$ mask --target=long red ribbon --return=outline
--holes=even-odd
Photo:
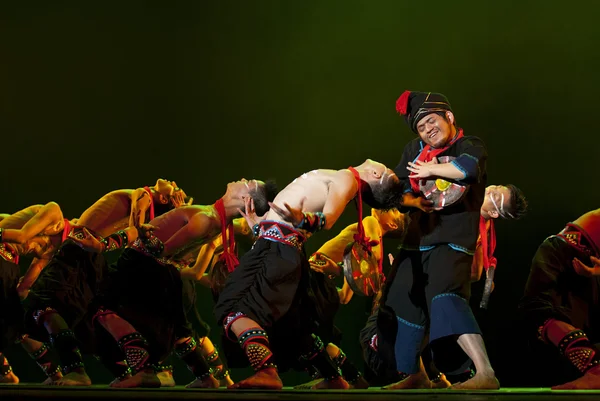
[[[223,261],[227,267],[228,272],[231,273],[240,262],[235,254],[235,247],[234,228],[232,223],[227,224],[224,204],[222,198],[215,202],[215,208],[220,219],[221,225],[221,232],[224,251],[219,258],[219,261]],[[228,242],[227,235],[229,235],[229,240]]]
[[[147,193],[149,194],[150,198],[150,221],[154,219],[155,217],[154,203],[153,200],[152,193],[149,187],[147,186],[144,187],[144,188]]]
[[[64,219],[64,226],[62,236],[61,243],[67,240],[71,227],[70,223],[68,219]]]
[[[357,201],[358,216],[357,233],[353,237],[354,241],[362,245],[365,251],[371,252],[372,248],[373,247],[379,244],[379,240],[372,240],[365,235],[363,224],[362,201],[362,181],[357,170],[352,167],[347,168],[351,171],[354,176],[358,186]],[[381,269],[381,262],[380,267]]]
[[[490,219],[489,234],[488,238],[488,231],[486,225],[486,220],[480,215],[479,231],[480,231],[482,251],[483,257],[483,265],[486,271],[491,267],[496,268],[497,264],[497,259],[493,255],[495,251],[496,245],[496,237],[495,232],[494,221]]]

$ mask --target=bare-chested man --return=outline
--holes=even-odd
[[[383,164],[368,160],[358,167],[341,170],[314,170],[299,177],[278,194],[271,209],[260,223],[252,210],[247,211],[249,223],[259,238],[251,250],[244,255],[239,266],[231,273],[216,305],[215,312],[218,322],[223,324],[227,337],[239,341],[256,373],[252,376],[234,385],[235,388],[249,388],[282,389],[282,383],[278,374],[278,365],[283,361],[309,361],[320,373],[324,379],[315,388],[348,388],[348,383],[341,378],[339,371],[329,357],[321,340],[313,334],[315,329],[311,323],[315,321],[314,304],[307,296],[309,264],[303,250],[303,244],[308,234],[323,229],[330,229],[342,213],[349,202],[360,192],[367,203],[373,207],[388,207],[387,195],[397,193],[397,176]],[[272,348],[278,352],[276,364]],[[266,334],[269,329],[271,340]]]
[[[211,242],[205,244],[201,247],[195,262],[190,267],[181,270],[184,297],[183,301],[186,315],[194,333],[194,337],[202,350],[202,354],[209,365],[215,379],[219,380],[221,387],[228,387],[234,383],[230,377],[230,373],[225,360],[220,357],[218,350],[209,337],[210,329],[209,325],[204,322],[196,306],[196,282],[211,289],[214,302],[218,299],[219,294],[229,273],[227,265],[222,257],[225,250],[223,243],[223,235],[215,237]],[[253,232],[244,218],[235,218],[232,223],[235,240],[236,252],[239,240],[253,241]],[[226,240],[229,240],[229,234],[226,234]],[[251,198],[247,198],[248,203]]]
[[[197,378],[188,387],[218,387],[219,383],[212,375],[209,367],[189,328],[182,303],[182,285],[180,269],[188,274],[185,264],[191,254],[196,254],[199,248],[220,233],[223,226],[228,227],[233,219],[240,216],[240,208],[244,207],[246,199],[251,197],[255,205],[265,213],[268,208],[268,202],[274,198],[273,186],[260,181],[246,179],[228,184],[226,194],[213,205],[183,206],[150,221],[153,231],[151,239],[137,241],[120,255],[115,272],[111,275],[109,284],[101,297],[102,305],[97,314],[97,319],[104,319],[101,323],[116,339],[126,355],[131,355],[129,364],[137,372],[131,379],[122,381],[118,387],[134,387],[151,385],[152,373],[147,367],[160,363],[172,350],[185,362]],[[87,232],[78,242],[87,249],[98,252],[106,250],[94,236]],[[131,323],[140,333],[131,332]]]
[[[0,226],[3,230],[2,241],[14,245],[18,244],[22,245],[27,244],[35,248],[39,248],[40,241],[31,242],[30,240],[37,236],[45,236],[49,239],[52,239],[53,246],[46,245],[41,257],[35,257],[23,278],[19,287],[19,292],[22,297],[25,298],[31,286],[35,281],[44,267],[45,267],[62,241],[62,237],[65,232],[65,226],[69,224],[63,217],[62,211],[57,203],[50,202],[44,205],[36,205],[30,206],[7,217],[0,221]],[[36,249],[35,253],[40,254],[41,249]]]
[[[47,265],[67,234],[66,230],[69,224],[64,218],[59,205],[54,202],[50,202],[44,205],[33,205],[11,215],[6,215],[0,222],[0,255],[2,266],[0,273],[1,290],[0,309],[1,321],[0,335],[2,339],[0,350],[0,382],[18,383],[18,378],[13,372],[8,362],[1,353],[7,345],[19,339],[24,348],[43,370],[48,377],[47,383],[59,380],[62,376],[60,368],[45,345],[26,336],[24,332],[23,310],[20,299],[26,297],[31,286],[36,280],[43,268]],[[18,265],[19,257],[24,255],[33,256],[33,260],[24,276],[20,278],[20,270]]]
[[[153,187],[145,187],[134,189],[121,189],[110,192],[102,197],[85,211],[78,220],[77,224],[87,228],[100,236],[104,237],[131,226],[139,226],[172,209],[191,203],[184,191],[178,187],[175,182],[159,179]]]
[[[72,241],[65,241],[34,285],[30,294],[27,298],[25,304],[30,321],[29,334],[41,337],[48,336],[60,358],[64,376],[55,384],[62,385],[90,385],[91,381],[84,368],[80,349],[86,353],[97,352],[107,367],[119,381],[132,376],[126,363],[112,359],[122,356],[117,346],[111,341],[97,341],[88,313],[92,302],[107,271],[107,265],[103,255],[84,251]],[[171,208],[180,206],[184,203],[185,192],[177,187],[176,183],[159,179],[153,188],[146,187],[133,190],[117,190],[106,195],[89,208],[67,229],[71,237],[81,235],[84,226],[87,232],[100,233],[107,238],[106,244],[110,247],[123,247],[138,237],[138,228],[144,227],[144,223]],[[112,338],[101,330],[98,339]]]
[[[600,390],[600,351],[598,344],[600,337],[598,309],[600,304],[598,297],[600,290],[600,208],[585,213],[567,224],[560,232],[545,239],[538,248],[532,260],[530,273],[525,288],[524,295],[519,304],[519,308],[523,318],[522,330],[532,339],[536,338],[545,344],[530,343],[534,363],[531,368],[539,369],[550,381],[561,380],[563,384],[550,383],[553,390]],[[577,369],[578,375],[565,369],[565,361]],[[561,360],[553,359],[552,356],[560,356]]]
[[[58,380],[62,377],[59,365],[56,360],[44,344],[23,336],[24,332],[24,312],[17,289],[20,278],[19,257],[24,256],[32,256],[40,261],[44,261],[44,253],[53,247],[51,238],[47,236],[39,236],[24,245],[18,244],[0,243],[0,383],[18,383],[19,379],[12,370],[12,368],[4,356],[3,351],[9,346],[17,341],[21,342],[24,348],[37,363],[48,377],[45,384]]]
[[[198,253],[189,264],[182,264],[180,272],[182,283],[183,303],[185,314],[189,322],[193,337],[201,351],[202,355],[210,367],[213,377],[219,381],[221,387],[227,387],[233,384],[229,370],[224,361],[220,356],[219,351],[209,337],[210,327],[201,317],[196,304],[197,299],[196,292],[196,283],[200,283],[211,289],[216,301],[221,283],[224,284],[224,279],[229,273],[227,268],[219,257],[224,251],[222,236],[217,236],[211,242],[203,244]],[[171,387],[176,385],[173,377],[173,366],[160,364],[156,370],[161,382],[161,387]],[[244,218],[236,218],[232,223],[236,240],[244,237],[251,238],[252,232]]]
[[[484,201],[481,207],[480,216],[480,231],[471,271],[471,281],[474,282],[480,279],[484,269],[487,273],[491,263],[496,268],[496,261],[493,255],[495,244],[494,221],[499,218],[510,220],[518,220],[526,214],[528,205],[523,193],[519,188],[511,184],[506,185],[490,185],[486,187]],[[484,253],[483,240],[485,237],[487,244]]]

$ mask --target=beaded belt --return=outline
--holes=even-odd
[[[584,230],[573,224],[570,223],[556,236],[562,239],[575,248],[580,251],[588,255],[593,256],[597,256],[598,254],[594,244],[590,241],[586,234]]]
[[[0,257],[7,261],[16,264],[20,263],[19,262],[19,256],[17,252],[9,245],[5,243],[0,243]]]
[[[306,239],[304,235],[290,225],[275,221],[265,220],[260,223],[260,228],[258,237],[285,244],[293,247],[301,251],[302,250],[302,246]]]

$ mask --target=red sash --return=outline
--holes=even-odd
[[[239,263],[239,261],[235,253],[235,246],[234,229],[232,223],[227,224],[225,210],[222,198],[215,202],[215,208],[219,216],[221,224],[221,232],[224,251],[219,258],[227,267],[228,272],[231,273]],[[227,235],[229,235],[229,240],[228,242]]]
[[[144,190],[149,194],[150,198],[150,217],[149,221],[153,220],[155,217],[155,213],[153,199],[152,193],[149,187],[145,185]]]
[[[496,237],[495,232],[494,221],[490,219],[489,234],[488,238],[488,231],[486,227],[486,220],[482,217],[480,217],[479,229],[480,233],[482,250],[483,258],[483,265],[486,271],[491,267],[496,268],[497,264],[497,259],[493,256],[496,246]]]
[[[354,176],[357,183],[358,188],[357,199],[358,197],[357,204],[358,214],[357,233],[353,236],[354,241],[362,245],[365,250],[371,252],[373,246],[377,246],[381,241],[371,239],[367,237],[364,231],[363,223],[362,202],[362,181],[357,170],[352,167],[347,168],[351,171]],[[382,258],[381,257],[379,263],[380,273],[382,272]],[[383,255],[383,246],[381,249]]]

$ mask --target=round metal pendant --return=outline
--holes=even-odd
[[[419,182],[420,189],[425,198],[432,201],[435,210],[440,210],[457,202],[460,200],[468,188],[468,186],[458,184],[441,178],[425,180]],[[443,156],[438,158],[438,163],[448,163],[456,158],[449,156]]]
[[[355,242],[348,244],[344,253],[343,264],[343,268],[344,276],[350,287],[356,294],[366,296],[373,296],[379,292],[383,283],[383,275],[379,269],[379,264],[373,253],[364,249],[363,246]]]

